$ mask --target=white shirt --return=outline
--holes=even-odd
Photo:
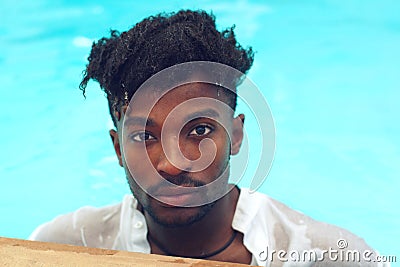
[[[301,213],[291,209],[279,202],[263,194],[256,192],[250,193],[248,189],[241,189],[236,209],[232,223],[232,227],[243,234],[243,242],[245,246],[252,254],[252,265],[271,266],[320,266],[323,259],[322,266],[390,266],[388,264],[365,262],[362,257],[368,257],[373,260],[377,253],[366,244],[364,240],[341,228],[317,221]],[[53,220],[38,227],[28,239],[40,241],[61,243],[82,246],[150,253],[150,246],[147,240],[147,227],[144,215],[136,209],[138,201],[131,195],[126,195],[121,203],[115,205],[98,208],[90,207],[84,207],[72,213],[59,216]],[[340,260],[350,258],[350,261]],[[356,261],[359,255],[360,261]]]

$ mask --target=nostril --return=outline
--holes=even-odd
[[[167,159],[168,158],[164,155],[161,155],[159,160],[157,164],[157,171],[161,173],[165,173],[171,175],[176,175],[182,172],[183,170],[176,166],[175,165],[174,163]]]

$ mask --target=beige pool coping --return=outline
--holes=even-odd
[[[0,266],[154,266],[201,267],[233,267],[248,266],[248,265],[232,263],[213,261],[194,259],[173,257],[150,254],[136,253],[132,252],[83,247],[68,245],[24,240],[18,239],[0,237]]]

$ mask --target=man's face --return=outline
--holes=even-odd
[[[192,83],[173,89],[159,99],[155,100],[157,96],[149,90],[134,99],[126,113],[123,127],[119,129],[120,158],[125,169],[130,187],[137,200],[156,222],[169,226],[187,225],[200,219],[212,208],[214,201],[228,191],[229,163],[230,155],[238,152],[242,139],[242,126],[240,118],[233,119],[233,111],[225,104],[226,96],[222,90],[218,93],[217,87],[204,83]],[[156,103],[151,109],[145,104],[152,101]]]

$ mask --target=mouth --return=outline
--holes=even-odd
[[[160,188],[152,195],[156,200],[160,201],[162,206],[171,207],[171,206],[178,207],[185,207],[192,206],[199,201],[200,193],[196,187],[192,186],[181,186],[173,187],[167,186],[169,187],[164,187]]]

